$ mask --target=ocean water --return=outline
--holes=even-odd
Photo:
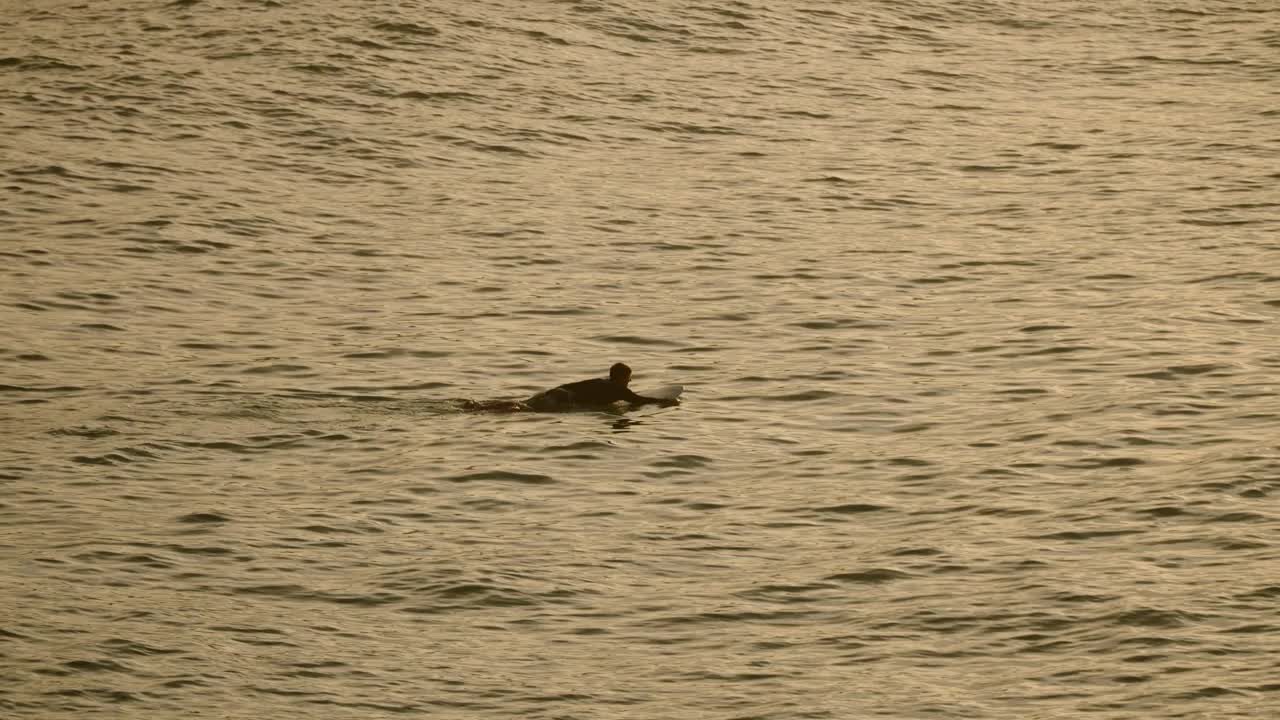
[[[1272,0],[783,1],[283,2],[240,0],[0,2],[0,716],[7,718],[755,718],[1267,718],[1280,714],[1280,9]],[[602,373],[617,360],[635,368],[634,389],[685,384],[680,407],[558,414],[465,413],[457,400],[517,397]]]

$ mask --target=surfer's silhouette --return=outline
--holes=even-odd
[[[628,386],[632,373],[629,366],[619,362],[610,367],[608,378],[595,378],[565,384],[539,393],[523,401],[516,400],[464,401],[461,406],[467,410],[495,412],[518,412],[523,411],[546,412],[558,412],[575,410],[605,409],[619,402],[625,402],[633,406],[648,404],[673,405],[679,404],[679,400],[674,397],[664,398],[644,397],[630,390]]]
[[[631,368],[620,361],[609,368],[609,378],[596,378],[565,384],[530,397],[523,402],[531,409],[542,412],[578,409],[602,409],[620,401],[636,406],[647,404],[675,404],[673,400],[645,397],[637,394],[628,388],[632,373]]]

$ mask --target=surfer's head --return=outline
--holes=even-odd
[[[612,365],[609,371],[609,377],[612,382],[619,384],[625,387],[631,378],[632,372],[630,367],[623,363],[619,362]]]

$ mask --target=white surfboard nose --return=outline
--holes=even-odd
[[[645,397],[663,400],[673,400],[679,397],[683,391],[683,386],[678,384],[673,384],[660,387],[648,392],[637,393]]]

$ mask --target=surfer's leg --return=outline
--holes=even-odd
[[[454,401],[459,409],[466,412],[481,412],[504,413],[533,411],[531,407],[523,401],[502,399],[492,400],[459,399]]]
[[[536,395],[528,399],[524,404],[528,409],[539,412],[553,412],[569,410],[573,407],[573,398],[570,392],[561,388],[556,388]]]

